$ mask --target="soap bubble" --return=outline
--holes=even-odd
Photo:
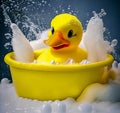
[[[73,59],[69,58],[66,62],[63,63],[65,64],[74,64],[75,63]]]
[[[1,80],[1,84],[9,84],[10,82],[11,81],[7,79],[9,78],[4,78]]]
[[[115,69],[118,67],[118,62],[116,61],[114,61],[112,65],[112,68]]]
[[[111,46],[114,47],[118,44],[118,43],[117,39],[113,39],[111,43]]]
[[[5,48],[8,49],[12,48],[12,46],[11,42],[6,42],[4,45]]]
[[[82,113],[92,113],[92,105],[87,103],[83,103],[79,105],[78,108],[81,112]]]
[[[66,113],[66,105],[65,104],[61,102],[61,103],[58,104],[58,113]]]
[[[55,64],[55,62],[56,61],[52,60],[51,59],[50,64]]]
[[[50,103],[46,103],[42,105],[42,108],[41,112],[44,113],[51,113],[52,111],[52,109]]]
[[[86,64],[91,63],[89,61],[85,59],[86,60],[83,60],[79,63],[82,64]]]

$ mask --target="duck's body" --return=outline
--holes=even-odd
[[[49,63],[54,60],[54,62],[59,63],[64,63],[69,59],[73,59],[75,63],[79,63],[82,60],[87,58],[87,52],[84,50],[78,47],[79,44],[81,40],[82,36],[82,27],[81,23],[75,16],[68,14],[59,14],[61,15],[57,15],[51,22],[51,31],[48,33],[49,39],[44,41],[46,44],[50,46],[50,48],[49,48],[42,52],[42,53],[37,59],[38,62],[47,62]]]
[[[50,62],[54,60],[55,63],[61,63],[59,64],[64,63],[65,63],[70,59],[71,59],[75,62],[73,63],[78,63],[82,61],[82,60],[87,58],[87,52],[84,50],[80,48],[77,48],[76,50],[69,52],[63,52],[65,53],[61,52],[56,52],[51,49],[52,48],[47,48],[46,50],[42,52],[42,53],[37,59],[37,61],[42,63],[43,62],[52,63]]]

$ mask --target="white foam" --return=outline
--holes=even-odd
[[[107,52],[103,37],[103,22],[101,18],[97,15],[96,16],[91,18],[87,26],[87,28],[83,38],[84,38],[84,43],[86,48],[88,52],[88,61],[93,62],[100,61],[106,59],[106,54]]]
[[[114,61],[112,65],[112,69],[115,73],[116,77],[114,81],[116,83],[120,84],[120,63],[119,63],[116,61]]]
[[[68,59],[66,59],[68,60],[63,63],[65,64],[74,64],[75,63],[74,59],[70,58]]]
[[[24,34],[22,32],[18,27],[16,24],[12,23],[11,26],[13,34],[12,44],[14,52],[15,52],[16,60],[18,61],[27,63],[35,61],[34,60],[34,56],[32,47],[31,47],[29,42],[26,38]]]
[[[91,63],[86,59],[85,59],[81,61],[80,64],[86,64]]]
[[[13,84],[10,84],[9,81],[10,80],[4,79],[1,81],[0,88],[0,113],[114,113],[119,113],[120,111],[120,102],[115,102],[113,103],[109,101],[100,102],[102,101],[96,101],[92,103],[81,103],[77,102],[73,99],[72,98],[68,98],[64,100],[60,101],[59,100],[51,101],[42,101],[34,100],[18,97],[15,92]]]
[[[33,50],[36,50],[48,47],[46,44],[45,45],[43,41],[48,38],[48,33],[49,29],[48,29],[44,31],[40,34],[39,35],[39,39],[38,40],[30,41],[30,45],[32,46]]]

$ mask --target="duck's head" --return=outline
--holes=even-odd
[[[73,50],[77,48],[81,40],[82,36],[82,27],[81,22],[77,19],[78,18],[70,14],[68,14],[64,13],[66,14],[61,14],[54,17],[51,22],[51,29],[48,33],[49,38],[48,39],[48,40],[43,41],[48,45],[54,50],[59,51]]]

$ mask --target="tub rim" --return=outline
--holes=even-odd
[[[81,70],[95,68],[100,68],[102,67],[111,65],[114,60],[113,56],[109,54],[107,54],[107,59],[106,59],[102,61],[92,63],[88,64],[61,64],[57,65],[53,64],[48,64],[32,63],[25,63],[14,60],[14,52],[9,52],[11,53],[7,53],[4,58],[4,60],[6,63],[7,64],[11,67],[11,66],[15,68],[30,70],[50,71],[70,71]],[[42,51],[37,51],[37,53],[35,52],[34,51],[35,57],[39,55],[38,54]]]

